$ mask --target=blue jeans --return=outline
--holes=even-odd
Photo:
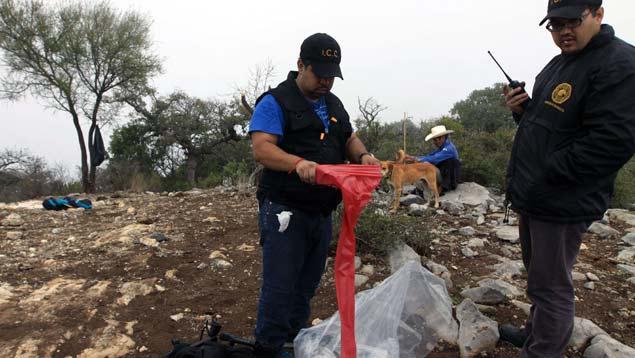
[[[260,202],[259,217],[260,241],[263,251],[262,285],[260,295],[255,333],[256,341],[265,346],[279,350],[287,340],[293,339],[299,330],[306,327],[310,314],[310,301],[314,295],[323,273],[332,235],[332,226],[331,215],[312,214],[273,202],[266,198]],[[292,213],[288,226],[283,232],[279,232],[280,224],[277,214],[286,211]]]

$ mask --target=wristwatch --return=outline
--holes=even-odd
[[[358,160],[361,164],[363,156],[368,155],[372,157],[373,157],[375,156],[371,153],[367,152],[364,152],[360,154],[358,158]]]

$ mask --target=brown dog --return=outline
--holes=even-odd
[[[395,161],[381,161],[382,174],[389,178],[389,182],[393,186],[395,193],[395,197],[391,208],[391,212],[396,211],[399,206],[399,201],[403,186],[410,184],[415,184],[420,181],[423,180],[427,187],[433,192],[435,200],[435,208],[439,208],[439,203],[440,183],[438,179],[439,172],[437,168],[432,164],[426,162],[420,163],[411,163],[409,164],[405,162],[405,153],[402,149],[398,151]]]

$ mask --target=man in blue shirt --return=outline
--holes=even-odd
[[[437,149],[427,155],[418,157],[406,155],[407,160],[419,162],[428,162],[434,165],[439,169],[441,176],[441,186],[443,191],[447,191],[456,189],[460,176],[460,169],[461,165],[458,152],[456,148],[449,138],[449,134],[454,133],[452,130],[447,130],[445,126],[442,125],[431,128],[431,133],[426,136],[425,141],[432,140]]]
[[[308,37],[301,45],[300,57],[297,62],[298,71],[290,71],[286,81],[259,97],[252,118],[249,131],[253,146],[254,158],[265,167],[258,187],[260,240],[263,252],[262,282],[255,333],[256,339],[255,357],[279,358],[284,356],[282,349],[285,342],[293,341],[299,330],[306,327],[310,316],[310,303],[322,276],[332,235],[331,213],[341,201],[340,190],[315,184],[316,168],[319,164],[341,164],[348,160],[355,164],[380,165],[379,161],[372,156],[352,130],[348,114],[342,103],[331,91],[336,76],[342,78],[340,67],[341,51],[337,42],[330,35],[319,33]]]

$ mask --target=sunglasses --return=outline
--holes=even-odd
[[[580,26],[582,23],[592,12],[588,11],[584,13],[577,19],[555,19],[551,20],[547,23],[546,28],[549,32],[559,32],[566,28],[569,29],[574,29]]]

